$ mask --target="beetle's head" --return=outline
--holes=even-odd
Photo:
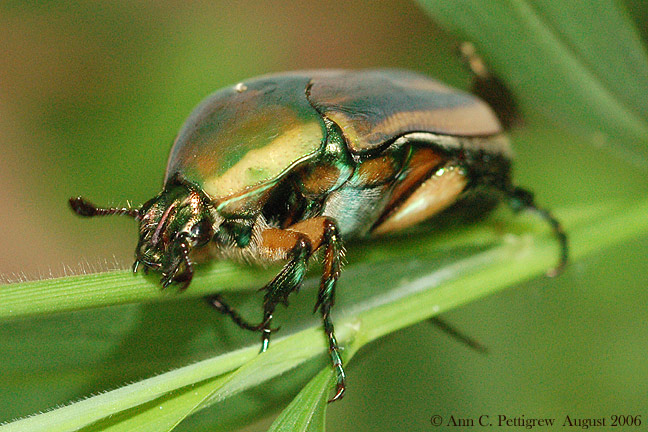
[[[214,237],[214,230],[220,223],[220,218],[214,209],[209,198],[198,188],[186,182],[173,181],[168,183],[162,192],[147,202],[140,208],[98,208],[80,197],[70,199],[70,203],[74,211],[81,216],[95,216],[115,214],[129,215],[140,221],[140,233],[133,270],[137,271],[139,265],[143,265],[145,270],[150,269],[162,273],[161,283],[165,287],[174,282],[183,283],[183,289],[187,287],[192,277],[192,272],[189,255],[193,250],[205,246]]]
[[[189,260],[189,254],[192,250],[206,245],[213,238],[216,214],[211,208],[209,199],[198,189],[186,184],[172,184],[168,186],[157,196],[145,203],[140,210],[140,236],[136,251],[135,270],[140,263],[148,268],[162,272],[163,276],[162,282],[165,286],[172,282],[183,282],[187,283],[191,276]]]

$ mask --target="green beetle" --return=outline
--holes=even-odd
[[[138,208],[98,208],[80,197],[69,200],[74,211],[81,216],[120,214],[132,216],[141,223],[134,270],[140,265],[162,273],[161,285],[179,283],[184,290],[192,280],[194,262],[209,258],[231,258],[255,262],[288,261],[278,275],[265,286],[262,321],[255,325],[244,320],[218,296],[208,297],[211,304],[244,328],[262,332],[262,351],[268,348],[273,310],[301,285],[310,256],[322,249],[323,273],[315,308],[321,315],[338,384],[332,401],[344,396],[345,376],[330,314],[340,270],[343,240],[398,231],[427,219],[455,203],[488,191],[510,200],[514,207],[535,210],[550,222],[563,247],[558,271],[567,260],[566,237],[559,223],[548,212],[535,206],[531,194],[513,185],[511,178],[511,148],[494,113],[484,101],[421,75],[404,70],[375,70],[359,71],[323,70],[285,73],[259,77],[216,92],[198,106],[183,125],[171,149],[162,192]]]

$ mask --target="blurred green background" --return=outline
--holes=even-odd
[[[457,87],[468,88],[471,79],[455,52],[460,40],[440,29],[413,1],[373,1],[369,2],[137,1],[83,2],[5,1],[0,6],[0,276],[8,281],[129,267],[137,237],[134,221],[118,218],[88,222],[73,217],[65,202],[71,195],[84,195],[101,205],[140,203],[158,193],[172,138],[191,109],[209,92],[249,77],[270,72],[308,68],[404,67],[426,73]],[[557,280],[539,279],[446,314],[445,318],[486,344],[491,352],[486,356],[473,352],[424,323],[394,334],[362,350],[348,367],[350,390],[343,402],[329,406],[328,430],[432,430],[428,419],[434,414],[468,417],[481,415],[601,417],[616,414],[648,415],[648,365],[645,361],[648,346],[647,237],[575,263]],[[0,422],[32,413],[199,359],[173,351],[173,363],[165,363],[166,346],[147,366],[99,377],[96,372],[118,352],[128,356],[128,339],[121,342],[121,351],[103,339],[125,324],[113,318],[133,315],[132,321],[157,318],[154,307],[123,309],[115,315],[103,310],[4,324],[0,373]],[[581,203],[630,202],[646,195],[646,160],[628,161],[600,148],[593,138],[542,117],[547,107],[529,107],[525,125],[512,133],[516,154],[516,179],[537,193],[538,201],[553,209]],[[646,41],[648,8],[639,0],[626,3]],[[94,368],[93,377],[64,386],[49,380],[53,371],[61,376],[82,376],[88,368]],[[191,420],[185,430],[210,430],[210,414],[204,411]],[[265,430],[273,417],[259,420],[252,430]],[[62,342],[55,351],[45,342],[54,337]],[[144,335],[162,345],[164,335]],[[3,384],[2,376],[11,377],[11,386]],[[83,354],[65,349],[90,351]]]

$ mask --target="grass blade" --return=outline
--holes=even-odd
[[[363,280],[372,296],[347,299],[341,306],[335,323],[340,344],[353,350],[382,336],[544,272],[556,260],[556,243],[550,234],[537,234],[510,235],[500,244],[434,269],[425,258],[427,253],[417,254],[426,247],[424,243],[411,246],[410,263],[399,272],[390,272],[389,276],[370,271],[375,265],[370,256],[364,263],[349,267],[350,272],[364,274]],[[161,421],[155,420],[155,409],[171,413],[164,420],[167,430],[195,410],[226,399],[314,358],[323,356],[326,348],[319,324],[276,341],[264,355],[256,355],[257,347],[247,348],[185,367],[51,411],[1,426],[0,431],[70,431],[85,428],[89,430],[123,430],[122,425],[128,425],[133,430],[149,431],[160,430]],[[633,206],[609,206],[604,209],[606,216],[593,221],[586,216],[589,210],[563,212],[562,219],[567,221],[572,241],[572,256],[575,260],[608,246],[648,232],[648,200]],[[381,280],[392,286],[388,291],[377,293],[373,289]]]

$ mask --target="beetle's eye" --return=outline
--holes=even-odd
[[[209,242],[211,235],[211,225],[207,219],[202,219],[201,221],[193,225],[190,231],[190,237],[196,242],[196,246],[201,246]]]

